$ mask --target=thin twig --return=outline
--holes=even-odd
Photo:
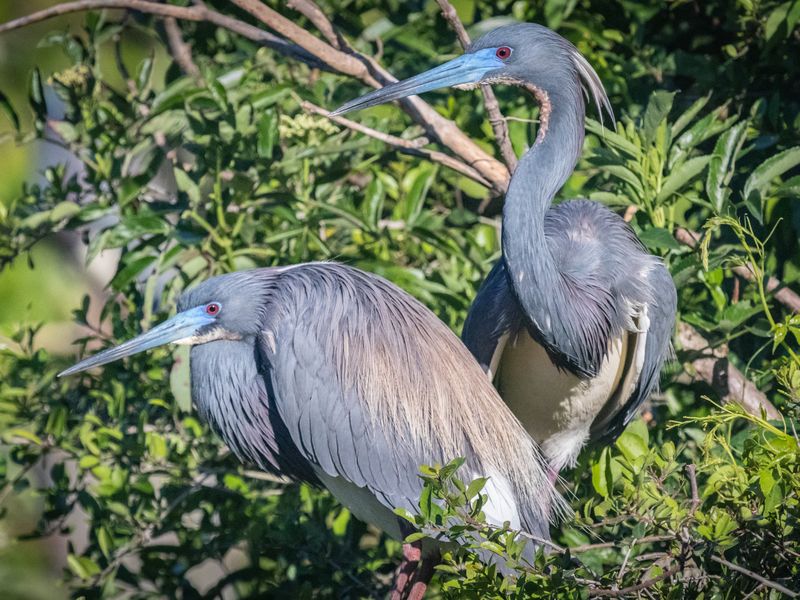
[[[689,515],[694,516],[700,504],[700,500],[698,492],[698,487],[696,475],[696,466],[693,464],[688,464],[685,468],[690,483],[691,497],[691,502]]]
[[[183,39],[182,33],[177,21],[174,17],[168,17],[164,19],[164,26],[171,54],[182,71],[188,75],[196,79],[200,78],[200,70],[193,60],[191,48]]]
[[[744,574],[765,586],[778,591],[791,598],[797,598],[800,594],[797,593],[776,582],[770,580],[750,570],[735,564],[717,555],[712,555],[711,560],[723,565],[734,571]]]
[[[259,0],[228,0],[233,4],[255,17],[262,23],[283,37],[301,46],[321,61],[338,71],[356,78],[374,87],[380,87],[379,82],[372,77],[364,63],[352,55],[345,53],[313,35]]]
[[[800,313],[800,294],[785,286],[781,281],[771,275],[768,279],[765,287],[768,292],[774,292],[775,299],[794,312]],[[675,238],[682,243],[694,249],[702,236],[699,233],[683,228],[677,228],[675,232]],[[739,265],[732,267],[732,271],[740,277],[750,282],[754,281],[754,276],[752,268],[748,265]]]
[[[388,83],[396,81],[395,77],[370,57],[362,55],[350,49],[346,52],[337,49],[309,33],[257,0],[228,0],[262,21],[264,25],[297,43],[331,68],[357,78],[368,85],[378,88]],[[501,192],[506,190],[510,177],[509,172],[505,165],[484,151],[452,121],[440,115],[428,104],[418,97],[412,96],[398,101],[404,110],[419,124],[423,126],[430,137],[451,150],[479,176],[475,181]]]
[[[496,97],[490,85],[481,85],[484,102],[492,128],[502,156],[510,172],[513,173],[517,164],[517,158],[511,143],[507,123],[501,111]],[[454,7],[448,0],[436,0],[445,19],[455,32],[462,48],[466,50],[471,42],[470,38]]]
[[[306,17],[320,32],[331,45],[338,50],[342,50],[342,43],[340,38],[325,14],[316,4],[308,0],[288,0],[286,4],[288,8],[298,11]]]
[[[633,549],[636,544],[636,540],[634,539],[633,543],[629,546],[624,557],[622,564],[617,575],[617,582],[622,583],[623,579],[631,553]]]
[[[587,552],[598,549],[611,548],[620,546],[625,544],[624,540],[614,542],[605,542],[575,546],[569,548],[570,552],[574,554]],[[631,542],[631,546],[640,545],[657,542],[672,541],[678,538],[674,535],[663,535],[658,535],[644,536],[640,538],[636,538]]]
[[[642,581],[635,585],[620,589],[589,589],[589,597],[623,597],[649,588],[666,579],[670,578],[676,574],[681,570],[681,563],[676,563],[670,569],[655,577]]]
[[[301,105],[304,110],[329,118],[335,123],[377,139],[395,148],[404,153],[425,158],[431,161],[448,167],[489,187],[490,183],[483,178],[475,169],[453,157],[441,152],[426,149],[419,147],[428,143],[427,138],[418,138],[414,140],[407,140],[375,130],[343,117],[331,117],[329,111],[305,100]]]
[[[201,4],[185,7],[159,3],[148,0],[77,0],[63,3],[38,11],[0,25],[0,34],[34,24],[49,19],[77,12],[108,9],[130,10],[153,15],[197,22],[208,22],[231,31],[315,67],[323,66],[318,59],[304,49],[298,46],[242,21],[210,9]]]

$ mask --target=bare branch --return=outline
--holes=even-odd
[[[784,286],[777,278],[770,276],[765,287],[768,292],[774,292],[775,299],[794,312],[800,313],[800,295],[789,288]],[[679,227],[675,232],[675,238],[682,243],[692,248],[695,248],[701,237],[699,233]],[[755,280],[752,268],[748,265],[740,265],[732,268],[733,272],[741,278],[751,282]]]
[[[690,516],[694,516],[701,502],[698,492],[698,487],[696,475],[696,467],[693,463],[685,466],[685,469],[690,483],[691,497],[691,504],[689,514]]]
[[[205,21],[229,30],[312,66],[351,75],[374,88],[397,80],[373,59],[355,52],[345,53],[299,27],[272,9],[256,0],[229,0],[269,27],[298,44],[291,43],[282,38],[236,18],[214,11],[199,3],[190,7],[182,7],[145,0],[76,0],[58,5],[0,25],[0,33],[16,29],[51,18],[80,11],[108,9],[133,10],[158,16],[198,22]],[[473,169],[467,176],[497,192],[504,192],[507,187],[510,175],[505,165],[484,151],[453,122],[440,115],[428,104],[417,96],[400,100],[401,105],[414,121],[423,126],[429,137],[453,151],[461,161]]]
[[[171,54],[183,72],[196,79],[200,77],[200,71],[192,57],[191,47],[184,41],[179,25],[174,17],[168,17],[164,19],[164,25]]]
[[[229,0],[234,4],[247,11],[276,32],[297,43],[331,68],[355,77],[368,85],[378,88],[397,79],[375,61],[352,50],[348,53],[337,49],[309,33],[257,0]],[[400,105],[417,123],[423,126],[430,137],[451,150],[476,173],[480,175],[480,179],[473,179],[498,191],[506,191],[510,175],[506,167],[483,150],[452,121],[441,116],[428,104],[418,97],[400,99]]]
[[[485,105],[494,134],[502,156],[511,174],[516,169],[517,159],[510,141],[507,123],[500,110],[498,101],[490,85],[481,85]],[[444,17],[454,30],[463,49],[467,49],[471,41],[469,36],[455,9],[448,0],[436,0]]]
[[[379,83],[369,72],[365,64],[357,58],[339,50],[313,35],[276,11],[264,4],[259,0],[230,0],[230,2],[255,17],[265,25],[285,38],[294,42],[308,51],[321,61],[338,71],[356,78],[374,87],[380,87]]]
[[[797,598],[800,594],[797,593],[776,582],[769,580],[758,574],[750,570],[735,564],[717,555],[712,555],[710,559],[732,570],[743,574],[757,581],[763,585],[772,589],[776,590],[790,598]]]
[[[421,157],[448,167],[490,188],[490,184],[476,170],[453,157],[441,152],[425,149],[420,147],[430,142],[427,138],[418,138],[414,140],[407,140],[378,131],[342,117],[331,117],[329,111],[305,100],[301,105],[304,110],[327,117],[336,123],[379,140],[395,148],[404,153]]]
[[[625,597],[639,591],[652,587],[658,583],[671,577],[678,573],[681,569],[681,564],[676,562],[672,567],[655,577],[642,581],[635,585],[620,589],[589,589],[589,597]]]
[[[0,33],[24,27],[52,18],[76,12],[103,9],[126,9],[158,15],[191,20],[198,20],[196,9],[174,6],[166,4],[158,4],[149,0],[79,0],[55,5],[51,7],[19,18],[0,25]]]
[[[781,419],[781,414],[760,390],[750,381],[733,365],[727,359],[727,347],[711,349],[709,343],[697,330],[687,323],[678,323],[678,337],[684,350],[688,350],[700,354],[700,358],[692,358],[691,368],[698,379],[705,381],[717,392],[723,402],[733,402],[739,405],[749,413],[760,417],[762,409],[769,419]]]
[[[208,8],[200,4],[190,7],[183,7],[159,3],[148,0],[76,0],[72,2],[66,2],[19,18],[0,25],[0,34],[9,31],[21,28],[49,19],[77,12],[108,9],[131,10],[163,17],[170,17],[180,20],[199,22],[208,22],[231,31],[315,67],[321,66],[320,62],[307,51],[276,36],[251,25]]]
[[[599,549],[619,547],[625,545],[626,541],[616,541],[612,542],[603,542],[569,547],[570,552],[574,554],[587,552]],[[633,539],[630,545],[631,547],[644,544],[677,540],[677,536],[673,534],[657,534]]]
[[[342,49],[341,41],[330,21],[320,8],[314,3],[308,0],[287,0],[287,7],[297,11],[306,16],[332,46],[337,49]]]

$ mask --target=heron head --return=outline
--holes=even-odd
[[[475,41],[463,55],[411,78],[391,84],[346,103],[331,113],[335,116],[433,90],[450,87],[469,88],[482,84],[504,83],[529,86],[553,95],[566,88],[578,92],[582,84],[591,93],[595,103],[611,112],[605,92],[597,74],[572,44],[556,33],[546,27],[531,23],[515,23],[494,29]]]
[[[255,270],[217,276],[207,280],[182,295],[178,301],[178,313],[146,332],[117,346],[105,350],[80,362],[59,374],[59,376],[70,375],[160,346],[171,343],[189,345],[203,344],[219,340],[240,340],[256,335],[259,329],[260,309],[264,293],[263,278],[259,278]]]

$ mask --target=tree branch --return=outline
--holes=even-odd
[[[800,313],[800,295],[789,288],[784,286],[777,278],[770,276],[765,287],[768,292],[774,292],[775,299],[794,312]],[[702,236],[699,233],[683,228],[677,228],[675,232],[675,238],[682,243],[694,249]],[[750,282],[754,281],[754,276],[752,268],[748,265],[741,265],[732,267],[733,272],[743,279]]]
[[[300,45],[331,68],[357,78],[368,85],[378,88],[397,79],[372,59],[353,51],[349,53],[339,50],[312,35],[257,0],[229,0],[255,17],[268,27]],[[430,137],[451,150],[465,163],[481,176],[482,180],[475,179],[484,185],[488,182],[493,189],[504,192],[507,187],[510,175],[506,166],[484,151],[452,121],[443,117],[418,96],[401,99],[400,104],[416,123],[423,126]],[[310,0],[304,2],[309,5]]]
[[[760,417],[763,410],[768,419],[782,419],[781,414],[760,390],[727,360],[727,347],[711,349],[709,342],[694,328],[690,324],[679,322],[678,327],[678,338],[684,350],[692,351],[691,366],[695,376],[709,384],[716,392],[723,402],[733,402],[739,405],[749,413]],[[695,354],[700,354],[699,359]]]
[[[174,17],[166,17],[164,20],[164,26],[171,54],[184,73],[196,79],[200,77],[200,71],[192,57],[191,47],[184,41],[179,25]]]
[[[287,0],[287,7],[297,11],[304,15],[320,32],[330,45],[339,50],[342,50],[342,41],[325,14],[316,4],[308,0]]]
[[[82,11],[108,9],[132,10],[158,16],[198,22],[208,22],[231,31],[312,66],[351,75],[374,88],[397,80],[373,59],[353,51],[347,53],[332,46],[301,28],[257,0],[229,0],[274,30],[284,35],[295,44],[243,21],[212,10],[201,4],[185,7],[163,4],[148,0],[76,0],[52,7],[0,25],[0,33],[16,29],[55,17]],[[505,165],[484,151],[452,121],[445,118],[419,97],[410,97],[400,101],[402,108],[419,124],[424,127],[428,136],[450,150],[464,163],[470,166],[479,177],[468,176],[498,192],[504,192],[507,187],[510,175]],[[311,12],[315,6],[310,0],[298,0],[298,5]],[[320,11],[314,16],[319,26],[326,27],[318,15],[325,15]]]
[[[735,564],[717,555],[712,555],[710,559],[732,570],[743,574],[757,581],[763,585],[772,589],[776,590],[790,598],[797,598],[800,594],[797,593],[776,582],[769,580],[758,574],[750,570]]]
[[[511,143],[507,123],[501,111],[496,97],[490,85],[482,85],[481,89],[489,119],[491,125],[503,159],[511,173],[516,169],[517,159]],[[470,38],[454,7],[448,0],[436,0],[444,17],[455,32],[462,48],[466,50],[471,42]]]
[[[278,34],[302,47],[318,59],[337,71],[356,78],[374,87],[380,87],[379,83],[372,77],[364,63],[353,56],[345,53],[324,42],[276,11],[264,4],[259,0],[228,0],[233,4],[250,14]]]
[[[218,12],[199,4],[189,7],[176,6],[154,2],[150,0],[77,0],[70,2],[66,2],[19,18],[0,25],[0,34],[34,24],[45,20],[78,12],[107,9],[130,10],[162,17],[170,17],[180,20],[199,22],[208,22],[231,31],[291,57],[316,67],[323,66],[316,58],[304,49],[249,24]]]
[[[681,563],[676,563],[670,568],[658,576],[642,581],[635,585],[620,589],[589,589],[589,597],[610,597],[614,598],[627,596],[639,591],[647,589],[666,579],[670,578],[676,574],[681,570]]]
[[[300,106],[306,111],[326,117],[338,124],[381,141],[404,153],[421,157],[448,167],[489,187],[490,185],[475,169],[451,156],[441,152],[425,149],[420,147],[430,142],[427,138],[418,138],[414,140],[407,140],[384,133],[339,116],[332,117],[329,111],[305,100]]]

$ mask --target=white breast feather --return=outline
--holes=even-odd
[[[557,369],[543,348],[524,331],[520,332],[512,339],[501,339],[492,362],[492,371],[500,394],[529,433],[539,444],[554,469],[559,470],[565,466],[574,464],[581,449],[588,438],[591,425],[599,414],[617,410],[630,396],[639,377],[643,363],[646,332],[649,322],[645,311],[636,316],[636,330],[644,332],[627,334],[613,340],[599,372],[593,379],[582,379],[567,371]],[[626,360],[633,351],[632,361]]]

